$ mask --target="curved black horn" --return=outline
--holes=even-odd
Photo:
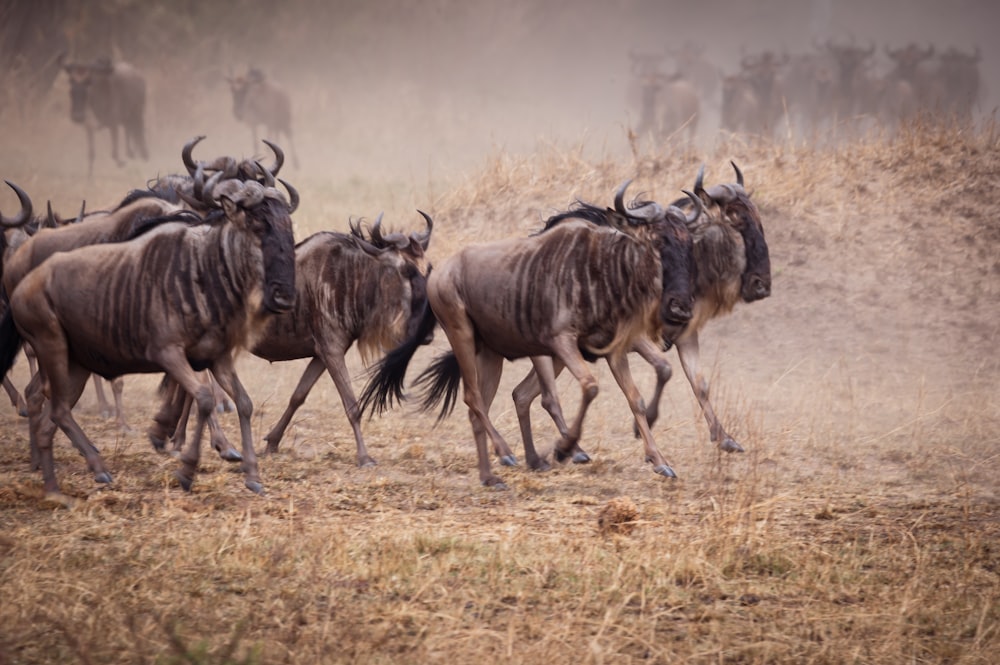
[[[300,197],[298,191],[286,181],[282,179],[277,180],[285,187],[289,194],[289,214],[292,214],[298,208],[300,201]]]
[[[273,166],[269,168],[269,172],[274,176],[276,176],[284,163],[284,154],[281,148],[274,143],[266,139],[262,139],[265,144],[272,150],[275,156],[275,161]]]
[[[77,223],[83,220],[86,215],[85,210],[86,202],[87,201],[83,200],[81,206],[78,216],[74,222]]]
[[[20,187],[9,181],[5,180],[6,184],[13,189],[19,200],[22,208],[19,214],[13,217],[7,217],[0,213],[0,226],[8,228],[12,228],[21,226],[28,222],[31,216],[33,209],[32,203],[30,198]]]
[[[700,218],[704,211],[704,205],[700,197],[696,195],[692,192],[687,190],[682,190],[691,200],[694,205],[694,209],[692,213],[685,217],[686,224],[690,226],[696,222]]]
[[[45,227],[49,228],[55,228],[59,225],[52,210],[51,201],[47,199],[47,214]]]
[[[199,135],[187,142],[182,149],[182,160],[189,173],[189,175],[194,176],[198,165],[193,160],[192,155],[192,151],[195,145],[207,137],[204,135]]]
[[[696,194],[700,194],[705,191],[703,183],[706,167],[704,162],[700,167],[696,177],[693,190]]]
[[[741,171],[734,161],[730,162],[733,167],[735,171],[737,180],[737,184],[742,187],[744,186],[744,180],[743,175]]]
[[[381,232],[381,223],[385,212],[380,212],[376,219],[376,221],[370,229],[370,234],[371,238],[381,245],[385,243],[385,240]]]
[[[265,187],[275,187],[275,178],[272,172],[267,169],[258,161],[254,159],[254,163],[257,169],[262,175],[264,179],[264,183],[263,183]]]
[[[417,212],[423,216],[426,222],[426,232],[415,234],[416,239],[425,252],[428,249],[431,235],[433,228],[433,221],[430,215],[418,209]]]
[[[619,187],[616,191],[614,198],[615,210],[620,214],[627,216],[629,213],[624,204],[624,196],[625,192],[631,183],[633,179],[626,179]]]
[[[208,181],[204,185],[201,197],[202,202],[210,208],[215,208],[219,207],[213,195],[213,191],[224,175],[222,171],[218,171],[210,177]]]

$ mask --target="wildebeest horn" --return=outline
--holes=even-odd
[[[78,223],[82,221],[86,215],[85,210],[86,202],[87,201],[83,200],[81,206],[80,211],[74,223]]]
[[[381,245],[386,242],[381,233],[381,223],[385,212],[380,212],[370,230],[371,238]]]
[[[45,227],[50,228],[55,228],[59,225],[52,210],[51,201],[47,199],[47,214]]]
[[[284,162],[284,154],[281,148],[274,143],[266,139],[262,139],[265,144],[272,150],[275,156],[275,161],[273,166],[269,168],[269,172],[274,176],[278,176],[277,175]]]
[[[418,209],[417,212],[425,218],[427,228],[425,232],[414,234],[414,237],[418,242],[425,252],[428,248],[431,235],[433,228],[433,220],[428,214]]]
[[[267,169],[258,161],[254,159],[254,163],[257,169],[262,175],[264,179],[263,183],[265,187],[275,187],[275,178],[272,172]]]
[[[626,179],[619,187],[616,191],[614,198],[615,210],[620,214],[628,216],[629,212],[625,207],[624,202],[624,196],[625,192],[631,183],[633,179]]]
[[[692,192],[687,190],[682,190],[691,200],[694,204],[694,210],[690,215],[685,217],[685,223],[689,226],[695,223],[700,218],[704,211],[704,205],[700,197],[696,195]]]
[[[192,151],[195,145],[205,138],[205,135],[199,135],[187,142],[182,149],[182,160],[188,171],[190,176],[194,176],[198,165],[193,160],[192,156]]]
[[[703,183],[706,166],[703,163],[700,167],[695,180],[693,191],[699,195],[705,191]]]
[[[201,199],[204,204],[211,208],[217,208],[218,204],[214,196],[214,189],[224,175],[222,171],[218,171],[212,175],[202,188]],[[198,180],[196,177],[196,188]]]
[[[289,194],[289,214],[292,214],[298,208],[300,201],[300,197],[298,191],[286,181],[282,179],[277,180],[285,187]]]
[[[7,217],[0,213],[0,226],[11,228],[22,226],[30,219],[33,209],[32,203],[30,198],[20,187],[9,181],[5,180],[6,184],[13,189],[19,200],[22,208],[19,214],[13,217]]]
[[[737,180],[737,184],[743,187],[744,183],[743,175],[739,168],[734,161],[730,162],[733,167],[735,171]]]

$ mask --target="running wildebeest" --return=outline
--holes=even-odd
[[[2,281],[4,264],[12,247],[8,235],[18,231],[33,220],[33,205],[30,198],[20,187],[9,181],[5,181],[18,197],[21,208],[18,214],[12,217],[8,217],[0,212],[0,281]],[[4,375],[2,385],[12,404],[21,416],[27,416],[27,408],[22,395],[18,391],[8,377]]]
[[[298,160],[292,136],[292,122],[291,101],[287,92],[265,76],[260,69],[250,68],[245,76],[227,77],[233,100],[233,114],[236,119],[250,126],[253,137],[253,145],[257,145],[257,126],[262,125],[264,129],[273,139],[280,141],[284,135],[290,148],[293,165],[298,169]]]
[[[88,155],[88,174],[92,174],[95,155],[93,134],[95,129],[106,127],[110,131],[112,157],[119,166],[125,165],[119,156],[118,135],[119,126],[123,129],[126,156],[131,159],[136,156],[144,160],[148,159],[145,129],[146,82],[142,75],[131,65],[121,62],[113,63],[107,59],[99,59],[93,63],[62,63],[70,82],[70,114],[73,122],[84,125],[87,137]]]
[[[204,424],[215,406],[210,387],[196,373],[207,368],[235,402],[240,422],[245,483],[253,491],[262,492],[251,432],[252,403],[234,371],[233,350],[245,346],[272,314],[291,310],[295,301],[294,244],[289,205],[278,189],[252,181],[220,180],[217,173],[205,186],[205,196],[217,201],[218,208],[205,219],[187,210],[182,214],[195,220],[155,224],[129,242],[88,246],[53,256],[24,277],[10,296],[10,308],[0,323],[0,373],[6,373],[23,340],[34,345],[49,398],[45,408],[31,412],[31,425],[36,431],[46,493],[60,496],[52,456],[52,438],[57,425],[86,459],[98,483],[112,480],[97,450],[75,420],[71,410],[91,372],[110,378],[128,373],[166,372],[195,398],[199,409],[195,439],[182,456],[177,478],[185,489],[190,489],[197,467]]]
[[[578,440],[588,405],[596,396],[599,388],[586,360],[605,357],[633,412],[643,440],[646,457],[657,473],[672,478],[675,474],[654,444],[627,362],[627,354],[639,337],[657,338],[667,318],[689,317],[692,300],[691,242],[681,210],[647,203],[628,211],[629,220],[611,220],[621,213],[584,205],[570,213],[582,217],[577,221],[567,220],[538,235],[469,246],[443,263],[428,279],[429,307],[416,336],[381,360],[364,393],[361,403],[379,413],[394,399],[401,399],[406,366],[420,341],[440,322],[453,348],[423,372],[418,382],[429,385],[422,407],[427,410],[443,400],[442,416],[452,410],[461,381],[477,448],[479,479],[486,486],[502,486],[502,480],[491,472],[487,441],[513,464],[512,451],[489,419],[488,411],[498,386],[504,358],[552,356],[568,367],[582,387],[582,402],[571,429]],[[650,225],[648,234],[624,234],[616,228],[630,223]],[[573,442],[566,440],[556,455],[569,454]]]
[[[726,432],[710,403],[708,383],[700,368],[699,333],[711,319],[728,314],[740,301],[748,303],[769,297],[771,289],[769,253],[759,215],[744,187],[743,174],[733,162],[737,183],[703,188],[704,166],[699,170],[694,186],[696,215],[688,217],[693,240],[694,266],[694,303],[690,322],[668,322],[663,338],[676,346],[681,365],[700,405],[709,428],[711,441],[725,452],[743,452],[743,447]],[[646,413],[649,426],[657,419],[662,389],[673,373],[664,355],[647,340],[640,340],[642,346],[634,349],[656,369],[657,383]],[[533,372],[512,391],[526,452],[533,449],[529,412],[531,402],[543,391]],[[546,403],[543,394],[543,405],[553,418],[561,434],[565,439],[565,425],[557,403]],[[577,461],[589,461],[589,457],[576,445],[572,457]],[[688,201],[679,198],[673,205],[688,207]],[[621,208],[620,197],[616,197],[616,208]]]
[[[377,463],[368,453],[361,431],[361,411],[354,393],[345,359],[347,351],[355,341],[364,362],[414,336],[427,306],[426,283],[430,265],[425,256],[434,223],[429,216],[421,212],[426,222],[426,232],[407,234],[398,233],[382,234],[380,216],[366,238],[360,224],[352,223],[350,234],[325,231],[314,234],[296,246],[296,278],[299,285],[295,308],[290,312],[273,317],[251,348],[253,354],[272,363],[306,358],[310,360],[281,417],[266,436],[266,453],[276,453],[284,433],[297,409],[301,406],[324,370],[328,371],[336,386],[356,440],[358,466],[372,466]],[[172,408],[157,416],[157,422],[164,421],[179,411]],[[179,412],[183,422],[188,404]],[[177,424],[177,431],[183,431],[183,424]]]

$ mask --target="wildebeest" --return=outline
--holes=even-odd
[[[699,90],[691,74],[681,69],[669,76],[661,72],[659,63],[664,59],[665,55],[640,54],[633,51],[629,53],[632,77],[627,95],[640,108],[635,133],[640,136],[649,133],[660,139],[685,130],[689,140],[696,136],[701,107]]]
[[[112,157],[120,167],[125,162],[119,158],[118,137],[119,126],[123,129],[126,155],[130,159],[137,156],[145,161],[149,158],[145,134],[146,82],[142,75],[131,65],[121,62],[112,63],[109,59],[100,59],[92,63],[62,63],[70,82],[70,113],[72,121],[84,125],[87,137],[88,155],[88,173],[92,173],[95,156],[93,130],[105,127],[110,130]]]
[[[768,136],[773,135],[784,110],[784,94],[778,74],[789,60],[788,55],[779,57],[769,50],[759,54],[744,56],[741,60],[741,72],[723,78],[722,91],[721,124],[724,129]]]
[[[190,489],[197,467],[204,424],[215,405],[210,388],[195,372],[208,368],[235,403],[240,421],[245,482],[252,491],[262,491],[251,432],[251,401],[235,373],[232,351],[246,346],[271,314],[291,310],[295,301],[294,246],[289,205],[277,189],[253,181],[219,180],[216,174],[205,186],[205,194],[218,202],[218,209],[205,220],[185,210],[200,223],[162,223],[125,243],[94,245],[55,255],[25,276],[10,295],[10,308],[0,323],[0,373],[5,374],[23,340],[35,347],[49,398],[46,407],[31,413],[47,493],[59,493],[52,457],[52,437],[57,425],[85,457],[98,483],[112,480],[98,452],[73,417],[71,411],[90,372],[111,378],[128,373],[165,372],[195,398],[199,408],[195,439],[182,456],[177,476],[183,488]]]
[[[257,145],[257,126],[262,125],[267,133],[275,140],[281,141],[284,135],[290,148],[293,165],[298,168],[297,156],[292,136],[292,120],[291,101],[287,92],[265,76],[260,69],[250,68],[245,76],[227,77],[233,100],[233,114],[236,119],[250,126],[253,137],[253,146]]]
[[[710,403],[708,383],[700,368],[699,334],[710,320],[728,313],[741,301],[748,303],[768,297],[771,291],[771,279],[769,253],[758,211],[744,188],[743,175],[735,163],[736,183],[703,188],[704,166],[700,169],[693,189],[704,207],[688,218],[693,239],[694,269],[694,302],[691,319],[679,325],[668,323],[664,336],[675,345],[685,374],[698,400],[709,428],[711,440],[724,452],[742,452],[744,448],[726,432]],[[657,384],[646,412],[650,427],[658,414],[658,404],[664,385],[672,374],[665,357],[646,340],[639,340],[644,343],[635,350],[656,369]],[[529,406],[541,391],[538,381],[530,375],[515,388],[513,395],[527,454],[531,441]],[[562,432],[557,403],[555,413],[550,405],[545,406]],[[574,458],[584,462],[590,458],[577,446],[573,453]],[[689,207],[688,201],[679,198],[673,205]]]
[[[8,180],[4,182],[14,191],[18,198],[21,208],[17,215],[9,217],[0,212],[0,281],[2,281],[4,263],[7,257],[10,246],[8,238],[8,234],[20,229],[32,220],[33,205],[31,200],[24,190]],[[22,416],[27,415],[27,408],[22,396],[7,376],[3,376],[2,385],[12,404]]]
[[[477,447],[479,479],[486,486],[503,485],[490,469],[487,436],[501,456],[514,459],[509,447],[489,419],[488,410],[497,389],[504,358],[552,356],[569,368],[582,387],[582,403],[571,428],[578,439],[587,408],[599,390],[586,360],[604,356],[629,403],[643,439],[646,456],[658,474],[671,477],[675,474],[653,442],[625,356],[638,338],[659,336],[667,313],[691,312],[691,243],[680,211],[648,203],[627,212],[633,223],[650,225],[649,240],[617,230],[629,221],[608,219],[621,213],[584,205],[568,214],[582,217],[577,222],[567,220],[538,235],[469,246],[444,262],[428,279],[429,307],[417,335],[381,361],[364,392],[361,403],[381,412],[394,397],[400,398],[402,379],[417,342],[439,322],[453,349],[430,366],[418,380],[430,385],[423,407],[427,410],[443,399],[445,415],[454,404],[460,379]],[[571,441],[566,441],[556,454],[568,454]]]

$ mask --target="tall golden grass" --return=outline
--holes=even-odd
[[[1000,262],[1000,148],[996,131],[923,126],[898,134],[826,148],[729,140],[708,151],[639,148],[627,159],[585,157],[582,151],[546,147],[529,156],[496,153],[466,179],[409,187],[392,205],[407,209],[409,197],[436,217],[432,254],[441,259],[468,242],[531,232],[545,216],[579,198],[601,204],[626,176],[650,197],[669,201],[691,184],[700,162],[709,166],[708,182],[732,179],[728,159],[738,162],[761,209],[775,273],[774,295],[709,326],[702,345],[716,408],[748,453],[725,456],[712,449],[694,399],[678,367],[653,434],[681,477],[674,483],[650,473],[610,374],[598,365],[603,393],[592,405],[583,440],[595,462],[541,473],[501,467],[509,491],[478,487],[468,420],[459,412],[440,423],[405,406],[363,426],[377,469],[355,469],[353,440],[333,385],[324,379],[296,418],[279,455],[262,460],[264,499],[243,490],[239,472],[207,451],[193,491],[186,495],[170,481],[177,461],[153,454],[141,431],[155,409],[155,377],[126,379],[128,418],[139,431],[122,434],[95,415],[88,395],[77,410],[116,476],[112,487],[98,488],[64,438],[56,441],[57,463],[64,490],[80,500],[69,510],[44,503],[39,476],[28,469],[26,424],[4,406],[0,420],[0,663],[677,663],[994,663],[1000,650],[1000,457],[997,343]],[[301,236],[326,227],[352,191],[367,216],[384,207],[385,183],[346,186],[296,178],[307,212],[297,222]],[[255,401],[254,427],[259,436],[281,411],[303,366],[242,359],[240,372]],[[514,442],[518,434],[508,392],[527,367],[514,362],[492,407],[496,424]],[[532,414],[543,446],[555,433],[538,407]],[[567,410],[575,408],[577,387],[565,378],[560,384]],[[104,182],[108,200],[134,183]],[[646,368],[633,363],[644,388],[650,381]],[[445,344],[441,334],[417,365]],[[227,417],[223,425],[235,440],[237,424]],[[23,386],[26,372],[20,364],[12,376]]]

